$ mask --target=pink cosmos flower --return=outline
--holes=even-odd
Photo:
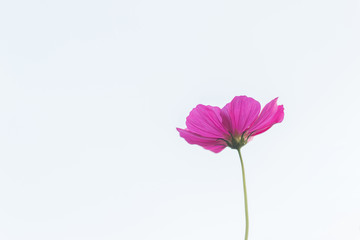
[[[277,98],[271,101],[261,110],[260,103],[252,98],[244,96],[236,96],[231,102],[227,104],[221,110],[219,107],[207,106],[199,104],[192,110],[186,120],[186,129],[177,128],[181,136],[190,144],[196,144],[201,146],[216,153],[221,151],[228,146],[234,149],[237,149],[240,159],[242,170],[246,224],[245,231],[245,240],[248,240],[249,230],[249,219],[247,194],[244,163],[242,158],[240,149],[255,136],[264,132],[271,128],[274,124],[282,122],[284,115],[284,109],[282,105],[277,106]]]
[[[227,104],[221,110],[219,107],[207,106],[200,104],[195,107],[190,113],[186,120],[186,129],[177,128],[178,132],[188,143],[200,145],[204,148],[217,153],[221,151],[228,146],[234,149],[239,149],[250,141],[253,137],[266,131],[275,124],[282,122],[284,115],[284,110],[283,105],[277,106],[277,98],[271,101],[261,110],[261,104],[252,98],[245,96],[235,96],[231,102]]]

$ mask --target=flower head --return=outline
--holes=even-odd
[[[261,104],[252,98],[244,96],[236,96],[231,102],[227,104],[221,109],[219,107],[207,106],[199,104],[192,110],[186,120],[186,129],[177,128],[181,136],[190,144],[196,144],[201,146],[216,153],[221,151],[228,146],[235,149],[239,149],[246,144],[255,136],[266,131],[275,124],[282,122],[284,115],[284,109],[282,105],[277,106],[277,98],[271,101],[261,110]]]

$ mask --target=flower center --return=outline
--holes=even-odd
[[[246,145],[250,136],[248,133],[245,132],[240,135],[232,135],[231,133],[231,140],[227,142],[228,146],[231,148],[235,149],[239,149],[245,145]]]

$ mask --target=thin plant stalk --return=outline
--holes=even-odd
[[[249,224],[248,204],[247,196],[247,192],[245,176],[245,172],[244,165],[241,153],[239,147],[238,152],[240,159],[242,169],[242,173],[243,187],[244,195],[245,213],[246,226],[245,229],[245,240],[248,240]]]

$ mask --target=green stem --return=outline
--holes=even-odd
[[[244,195],[245,213],[246,224],[245,235],[245,240],[248,240],[249,224],[248,206],[247,195],[246,183],[245,176],[245,172],[244,165],[241,153],[239,147],[238,151],[240,159],[242,170],[242,175],[243,185]]]

